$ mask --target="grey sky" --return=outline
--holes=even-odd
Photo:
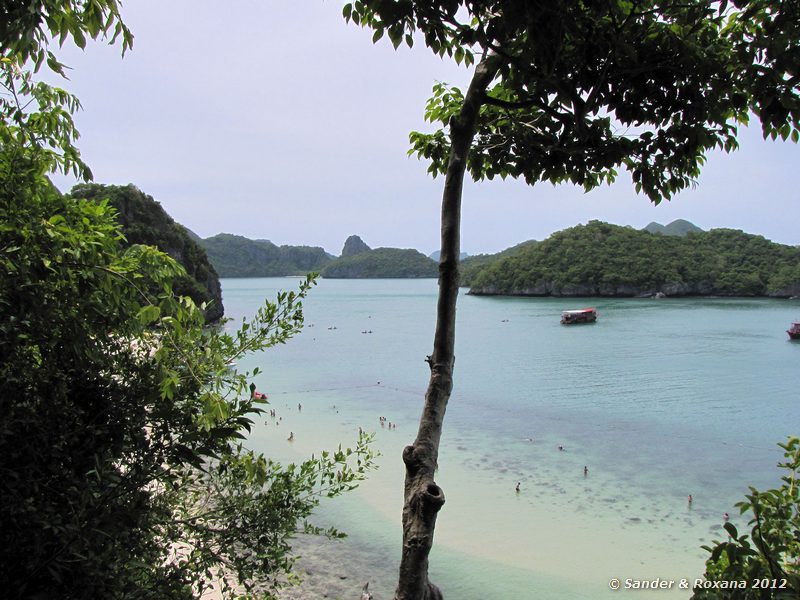
[[[435,80],[466,86],[470,73],[434,56],[422,45],[394,51],[386,39],[373,46],[370,32],[345,23],[341,16],[342,1],[200,0],[128,0],[122,14],[136,37],[132,52],[121,60],[119,48],[91,43],[85,53],[66,47],[60,54],[73,69],[66,87],[80,97],[85,110],[76,117],[82,136],[78,144],[100,183],[133,183],[160,202],[174,218],[205,238],[223,231],[280,243],[318,245],[337,255],[347,235],[359,234],[369,246],[415,247],[427,254],[438,247],[439,202],[443,180],[426,175],[427,164],[406,156],[409,130],[424,129],[423,108]],[[494,252],[528,239],[543,239],[553,232],[594,218],[637,227],[684,218],[703,228],[733,227],[788,244],[800,244],[800,187],[798,183],[800,148],[790,143],[762,141],[756,128],[742,132],[739,152],[711,156],[697,187],[656,208],[635,193],[625,173],[615,185],[586,193],[569,185],[529,187],[520,182],[465,183],[462,249],[468,253]],[[61,188],[72,185],[62,178],[56,180]]]

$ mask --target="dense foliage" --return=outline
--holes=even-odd
[[[529,240],[494,254],[480,254],[467,257],[461,261],[460,267],[461,277],[461,285],[468,286],[475,278],[479,272],[489,265],[502,258],[513,256],[527,246],[538,244],[537,240]]]
[[[437,277],[437,263],[416,250],[410,249],[384,248],[377,248],[353,255],[336,259],[321,271],[321,275],[325,278],[430,278]]]
[[[386,34],[394,45],[413,44],[418,31],[431,51],[469,65],[476,61],[497,74],[472,99],[480,105],[474,142],[469,149],[467,168],[474,179],[501,177],[522,178],[530,184],[542,181],[575,183],[588,190],[616,178],[618,166],[629,170],[636,187],[656,203],[693,183],[709,149],[736,149],[736,123],[748,122],[750,110],[759,117],[765,136],[799,139],[800,105],[796,67],[800,14],[797,3],[766,0],[637,2],[614,1],[602,2],[490,0],[463,2],[448,0],[365,0],[345,5],[344,17],[375,30],[375,42]],[[444,174],[448,168],[453,120],[465,105],[466,91],[437,82],[425,111],[426,119],[441,128],[433,133],[411,133],[412,151],[429,162],[431,174]]]
[[[220,277],[262,277],[296,275],[304,275],[310,272],[318,272],[334,259],[320,247],[276,245],[267,240],[252,240],[241,236],[223,233],[203,240],[200,243],[207,253],[209,260],[216,270]]]
[[[71,38],[79,45],[110,32],[121,35],[125,49],[133,38],[118,20],[116,0],[7,2],[0,7],[0,116],[0,414],[0,574],[4,597],[23,599],[77,598],[198,599],[213,586],[225,599],[262,592],[268,596],[293,566],[289,541],[299,531],[339,535],[335,530],[322,531],[305,521],[322,496],[335,496],[355,486],[372,464],[372,455],[362,435],[355,450],[339,450],[284,467],[242,445],[261,407],[246,373],[238,373],[229,366],[242,355],[284,343],[303,327],[302,301],[314,281],[304,280],[298,292],[282,292],[235,332],[204,327],[204,316],[191,298],[175,295],[173,284],[187,275],[184,268],[156,247],[125,243],[115,212],[107,202],[61,196],[46,176],[56,170],[87,178],[91,175],[74,144],[77,135],[71,115],[79,106],[76,97],[36,79],[23,69],[28,61],[61,72],[63,67],[48,49],[49,40]]]
[[[217,274],[207,257],[204,249],[190,236],[185,228],[175,222],[155,200],[132,185],[121,186],[94,184],[78,184],[69,192],[72,197],[99,201],[107,199],[115,210],[125,238],[125,245],[153,245],[173,258],[186,269],[186,275],[178,277],[172,283],[175,294],[189,296],[199,306],[207,303],[205,311],[207,320],[212,322],[221,318],[224,313],[220,284]]]
[[[322,495],[335,495],[353,486],[371,462],[363,438],[353,455],[340,451],[285,468],[240,446],[260,408],[244,375],[231,371],[227,365],[245,353],[284,342],[302,327],[302,301],[310,283],[267,304],[235,334],[203,329],[203,316],[191,300],[174,297],[170,283],[186,272],[166,255],[149,246],[123,247],[120,229],[108,204],[63,197],[51,186],[30,154],[4,148],[0,155],[3,178],[0,201],[0,410],[4,416],[0,430],[0,516],[4,524],[0,540],[0,574],[6,595],[13,598],[195,598],[214,581],[233,595],[235,588],[268,590],[291,565],[289,542]],[[351,469],[347,458],[358,459],[359,465]]]
[[[698,600],[724,599],[739,600],[795,599],[800,597],[800,494],[798,476],[800,469],[800,438],[790,437],[785,444],[778,444],[784,451],[785,462],[778,465],[784,472],[781,487],[761,492],[752,487],[745,500],[737,504],[741,513],[750,515],[751,534],[741,534],[733,524],[725,523],[724,527],[729,537],[726,541],[715,541],[712,546],[703,546],[711,554],[706,563],[705,581],[712,584],[696,586],[692,598]],[[713,582],[724,585],[746,582],[746,586],[740,589],[713,588]]]
[[[497,260],[476,273],[468,282],[472,293],[526,295],[598,296],[630,296],[662,292],[668,295],[788,296],[800,293],[800,248],[776,244],[762,237],[728,229],[689,233],[685,237],[667,236],[594,221],[553,234],[541,243],[525,247],[511,256]]]

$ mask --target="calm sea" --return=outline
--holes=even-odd
[[[692,580],[702,574],[706,553],[699,546],[724,536],[721,516],[727,511],[736,526],[746,525],[734,507],[751,485],[763,488],[778,485],[779,441],[799,432],[800,344],[787,341],[786,327],[800,316],[800,302],[753,299],[536,299],[472,297],[462,293],[458,307],[455,388],[447,411],[438,478],[447,499],[438,521],[430,575],[450,599],[607,598],[633,594],[638,598],[664,597],[665,592],[610,591],[611,578]],[[424,359],[431,351],[437,291],[436,280],[322,280],[305,302],[306,330],[286,345],[240,362],[240,368],[261,367],[256,387],[267,393],[280,418],[260,422],[249,443],[281,461],[297,461],[318,450],[355,443],[359,427],[375,432],[380,468],[354,493],[321,506],[317,522],[336,525],[350,534],[346,542],[304,547],[306,554],[325,553],[335,567],[322,576],[346,582],[354,591],[328,597],[356,598],[356,582],[370,581],[378,599],[391,598],[399,556],[403,474],[400,450],[413,440],[429,372]],[[297,279],[223,279],[225,311],[237,323],[280,289],[295,289]],[[561,310],[594,306],[600,314],[597,324],[566,327],[558,324]],[[380,415],[397,425],[391,430],[380,425]],[[669,597],[689,597],[689,591],[676,589]]]

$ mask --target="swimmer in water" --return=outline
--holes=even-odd
[[[515,489],[516,493],[519,493],[520,491],[520,486],[521,482],[517,482]]]
[[[290,442],[294,440],[294,436],[293,432],[290,432],[290,434],[288,438],[287,438]]]

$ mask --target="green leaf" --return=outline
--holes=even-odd
[[[151,323],[159,319],[161,315],[161,311],[159,306],[153,305],[146,305],[139,310],[137,314],[137,319],[142,325],[146,325]]]

